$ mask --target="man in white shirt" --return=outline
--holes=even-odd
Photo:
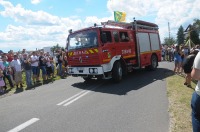
[[[200,52],[199,52],[196,57],[194,61],[193,68],[191,75],[193,79],[198,80],[198,82],[196,86],[195,90],[192,96],[191,102],[192,112],[192,120],[193,132],[200,132]]]
[[[34,85],[36,82],[38,71],[38,67],[39,59],[37,55],[36,56],[36,52],[33,52],[31,58],[31,64],[33,76],[33,81]]]
[[[21,89],[23,87],[22,82],[22,71],[21,64],[20,60],[19,60],[17,55],[14,55],[14,60],[11,61],[11,66],[15,72],[13,73],[15,73],[14,78],[15,84],[16,82],[16,87],[19,88],[18,85],[20,84]]]

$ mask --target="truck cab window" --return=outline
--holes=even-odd
[[[119,42],[119,36],[117,31],[115,31],[114,30],[113,35],[115,42]]]
[[[106,38],[107,42],[105,43],[111,43],[112,41],[111,32],[109,31],[103,31],[102,33],[106,35]]]
[[[128,33],[126,32],[120,32],[120,42],[129,42],[129,40]]]
[[[97,32],[94,30],[86,30],[88,31],[77,32],[79,33],[70,34],[68,40],[68,50],[79,49],[88,48],[88,47],[92,48],[93,47],[97,47],[98,45],[98,39]]]

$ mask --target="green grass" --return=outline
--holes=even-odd
[[[190,103],[192,95],[193,92],[196,85],[193,81],[192,86],[192,88],[189,88],[183,84],[185,81],[184,76],[174,75],[167,78],[167,93],[169,101],[169,105],[170,121],[170,130],[173,132],[190,132],[192,131],[191,116],[191,110]]]

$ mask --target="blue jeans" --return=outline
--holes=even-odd
[[[193,132],[200,132],[200,97],[195,91],[192,96],[191,102],[192,114],[192,120]]]
[[[29,88],[32,84],[32,80],[31,79],[32,75],[32,71],[30,70],[25,70],[26,79],[26,83]]]
[[[59,65],[59,75],[62,76],[62,63],[57,64]]]
[[[51,64],[51,67],[54,74],[54,70],[55,68],[54,64]]]
[[[32,71],[33,75],[37,75],[38,73],[38,67],[34,66],[32,66]]]
[[[42,75],[46,75],[47,74],[46,70],[46,66],[40,66],[40,68],[42,71]]]

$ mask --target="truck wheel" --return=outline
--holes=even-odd
[[[158,61],[156,55],[152,55],[151,60],[150,70],[155,70],[157,67]]]
[[[112,71],[112,77],[115,82],[120,82],[122,79],[122,74],[123,76],[122,71],[121,63],[118,61],[116,63],[115,61]]]

